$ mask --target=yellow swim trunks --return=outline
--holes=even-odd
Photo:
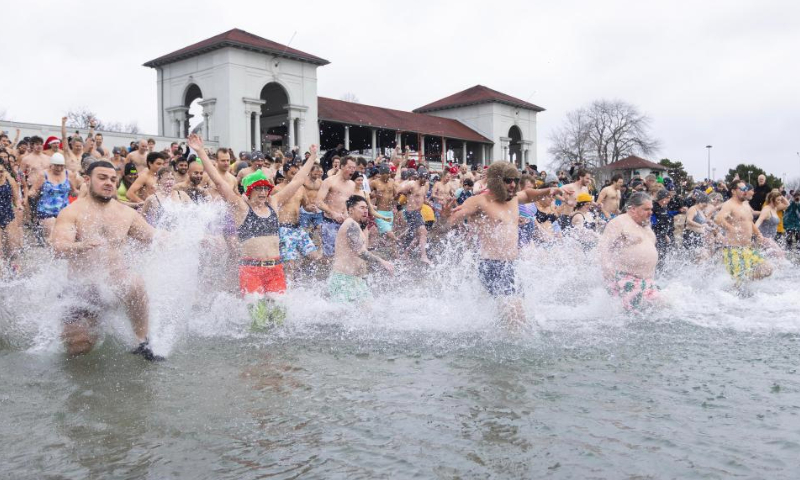
[[[764,259],[758,251],[749,247],[723,247],[721,251],[723,256],[723,262],[729,274],[735,279],[752,279],[753,272],[755,268],[764,263]]]

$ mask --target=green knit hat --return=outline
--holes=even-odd
[[[268,188],[268,196],[274,188],[274,186],[268,179],[261,169],[242,178],[242,185],[245,189],[245,193],[249,198],[254,188],[264,186]]]

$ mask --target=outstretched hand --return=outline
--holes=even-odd
[[[204,144],[201,138],[196,134],[191,134],[187,139],[187,145],[198,153],[204,149]]]

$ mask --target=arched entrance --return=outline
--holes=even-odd
[[[188,136],[189,133],[198,133],[203,131],[203,107],[199,104],[203,99],[203,95],[201,89],[195,84],[190,84],[184,96],[184,101],[183,105],[188,108],[188,113],[182,127],[183,137]]]
[[[518,126],[514,125],[509,129],[508,136],[510,138],[509,143],[508,160],[518,166],[522,166],[524,162],[522,151],[522,133]]]
[[[272,82],[264,86],[260,94],[260,98],[266,102],[261,106],[260,131],[255,138],[260,138],[260,141],[255,141],[256,148],[267,152],[274,147],[285,147],[288,143],[289,127],[287,123],[288,119],[288,111],[285,106],[289,104],[288,92],[279,84]]]

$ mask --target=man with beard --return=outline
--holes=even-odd
[[[527,324],[522,302],[522,292],[516,283],[516,270],[515,265],[519,252],[519,205],[533,202],[543,197],[557,193],[561,190],[554,187],[535,190],[529,189],[518,191],[521,176],[514,164],[504,161],[499,161],[492,164],[487,170],[486,178],[488,191],[470,198],[450,213],[450,208],[455,201],[450,201],[442,213],[449,227],[463,224],[465,219],[470,219],[469,226],[475,228],[478,235],[480,248],[479,279],[490,295],[498,299],[503,320],[511,328],[523,327]]]
[[[625,213],[614,218],[607,224],[598,244],[601,260],[601,266],[607,290],[614,297],[620,299],[625,309],[629,311],[640,309],[658,301],[658,289],[653,280],[659,256],[656,246],[656,237],[651,227],[651,216],[653,212],[653,203],[651,197],[645,192],[637,191],[630,196]]]
[[[189,161],[187,157],[180,156],[182,157],[177,157],[174,161],[174,176],[176,184],[182,184],[186,183],[188,179]],[[168,161],[165,157],[165,162]]]
[[[153,353],[148,343],[149,321],[149,302],[144,282],[138,275],[131,273],[123,251],[128,238],[147,243],[153,242],[156,232],[136,211],[113,200],[116,196],[117,173],[112,164],[106,161],[95,161],[86,170],[89,194],[66,207],[57,218],[52,239],[53,250],[57,256],[68,259],[70,284],[62,296],[74,303],[64,320],[63,337],[68,353],[72,355],[86,353],[91,350],[97,339],[97,325],[101,314],[120,302],[125,307],[139,345],[132,353],[138,354],[151,361],[164,359]]]
[[[175,189],[179,191],[184,191],[194,203],[205,202],[209,196],[207,188],[203,185],[204,175],[204,169],[201,163],[197,161],[193,161],[187,168],[186,180],[184,182],[176,184]]]
[[[621,191],[624,184],[623,176],[619,174],[615,174],[611,179],[611,183],[602,189],[598,198],[598,202],[601,206],[602,212],[606,220],[610,220],[620,214],[620,209]]]
[[[328,281],[328,287],[331,300],[339,302],[354,302],[365,303],[373,297],[364,278],[367,272],[368,265],[379,265],[390,273],[394,272],[393,265],[377,256],[367,250],[367,236],[365,231],[368,224],[369,207],[364,197],[360,195],[352,195],[345,202],[348,214],[337,234],[335,242],[335,251],[332,268]]]

